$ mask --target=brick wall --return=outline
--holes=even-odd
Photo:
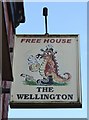
[[[1,35],[0,38],[2,38],[2,39],[1,41],[0,39],[0,43],[2,41],[2,46],[3,45],[6,45],[2,48],[5,48],[1,50],[5,52],[1,52],[5,54],[1,54],[3,55],[1,56],[0,57],[3,57],[0,59],[3,59],[2,64],[3,66],[1,70],[0,68],[0,73],[2,69],[3,78],[2,76],[3,81],[0,81],[1,86],[4,88],[10,88],[11,86],[11,82],[9,81],[13,79],[12,76],[11,69],[11,65],[13,57],[13,53],[10,53],[9,48],[13,48],[14,44],[14,40],[15,28],[16,27],[21,23],[24,23],[25,21],[23,6],[23,3],[16,4],[14,3],[15,6],[13,8],[13,4],[9,4],[9,2],[4,2],[7,0],[1,0],[4,1],[0,3],[2,3],[1,5],[3,9],[2,12],[3,10],[3,16],[2,25],[3,27],[0,26],[0,27],[2,30],[3,35],[1,33],[2,37]],[[7,120],[8,118],[8,113],[10,94],[7,94],[3,93],[0,97],[0,116],[2,116],[2,120],[5,120],[3,119]],[[16,9],[15,14],[10,14],[10,12],[13,13],[13,11],[16,6]],[[20,15],[19,12],[16,11],[19,11],[20,10],[22,11]],[[16,20],[15,23],[11,21],[15,20],[14,19]],[[16,18],[16,19],[14,18],[15,16]],[[9,73],[10,75],[7,74]],[[8,54],[7,52],[8,50]],[[1,60],[0,62],[1,64]],[[21,18],[23,19],[20,19]],[[10,47],[7,47],[8,46]]]
[[[4,13],[5,23],[7,38],[7,39],[9,47],[10,47],[10,42],[12,46],[13,41],[12,43],[13,40],[14,42],[14,34],[12,24],[11,18],[10,20],[9,16],[9,12],[7,7],[8,7],[6,2],[3,2]],[[2,115],[2,120],[4,119],[7,120],[8,118],[8,111],[9,105],[8,107],[9,102],[10,94],[2,94],[1,98],[2,102],[1,110],[3,111],[1,111]],[[3,81],[2,83],[2,87],[5,88],[10,88],[11,86],[11,82],[6,80],[7,81]]]

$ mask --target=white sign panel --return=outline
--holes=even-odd
[[[68,103],[68,104],[80,102],[80,76],[79,55],[79,40],[78,35],[47,35],[49,36],[41,35],[16,35],[15,38],[14,54],[13,63],[13,73],[14,81],[12,85],[11,92],[11,104],[14,105],[15,103],[32,104],[37,104],[48,103],[52,105],[52,103],[63,104]]]

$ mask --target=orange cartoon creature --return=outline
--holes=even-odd
[[[41,50],[43,53],[44,54],[39,54],[38,53],[37,58],[41,57],[39,58],[43,58],[44,61],[42,63],[39,70],[41,76],[45,77],[43,78],[51,76],[54,81],[59,82],[65,82],[70,80],[71,78],[71,77],[70,73],[65,73],[63,74],[64,76],[67,75],[67,77],[61,77],[63,76],[59,75],[58,70],[58,65],[55,55],[57,52],[54,52],[52,46],[48,46],[46,49],[46,50],[41,49]]]

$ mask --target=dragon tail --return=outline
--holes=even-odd
[[[68,81],[72,78],[71,77],[70,73],[65,73],[62,75],[66,76],[63,78]]]

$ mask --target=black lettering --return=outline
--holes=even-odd
[[[44,99],[49,99],[49,94],[43,94],[44,98],[43,96]]]
[[[53,87],[49,87],[49,92],[53,92],[54,90],[54,88]]]
[[[38,94],[35,94],[35,99],[40,99],[40,97],[38,97]]]
[[[55,95],[53,94],[51,94],[50,97],[50,99],[55,99]]]
[[[23,99],[25,94],[17,94],[17,98],[19,99]]]
[[[67,95],[65,94],[64,94],[61,96],[63,100],[67,99]]]
[[[73,99],[73,94],[68,94],[68,100],[72,99],[71,100]]]
[[[60,99],[61,94],[56,94],[58,100],[59,99]]]
[[[25,94],[24,97],[24,99],[29,99],[29,94]]]
[[[30,94],[30,99],[35,99],[33,96],[33,94]]]
[[[37,92],[41,92],[41,87],[37,87],[36,90],[37,88]]]
[[[43,87],[42,92],[49,92],[48,89],[48,87]]]

